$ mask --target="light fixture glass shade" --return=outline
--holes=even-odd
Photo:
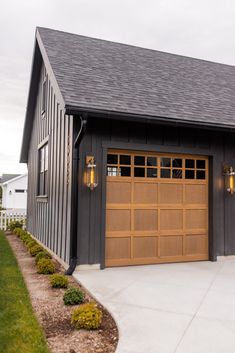
[[[96,167],[95,161],[93,156],[87,156],[86,159],[86,185],[91,189],[89,190],[94,190],[94,188],[98,186],[97,168]]]
[[[232,196],[235,192],[235,171],[233,167],[231,166],[227,167],[227,165],[224,169],[225,181],[226,189]]]

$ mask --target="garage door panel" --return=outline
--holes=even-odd
[[[145,236],[143,237],[134,237],[133,240],[133,254],[134,258],[140,258],[157,257],[158,253],[158,241],[157,237],[149,237]]]
[[[208,259],[208,161],[206,157],[187,155],[160,154],[144,152],[120,151],[110,151],[112,155],[118,154],[118,158],[107,159],[113,163],[107,165],[106,243],[106,266],[113,266],[157,263],[204,260]],[[123,160],[120,155],[129,155],[128,159]],[[126,165],[128,169],[128,176],[125,171]]]
[[[113,210],[108,209],[107,211],[106,209],[106,228],[107,232],[112,231],[130,231],[131,227],[131,211],[129,210],[111,209]]]
[[[125,237],[121,238],[107,238],[106,241],[106,257],[108,260],[111,259],[130,259],[131,255],[131,238],[129,237]]]
[[[186,230],[189,229],[207,229],[208,218],[206,209],[187,209],[186,212]]]
[[[156,204],[158,199],[158,185],[155,183],[154,183],[134,182],[133,198],[133,202],[135,203],[144,204]]]
[[[160,230],[182,230],[183,228],[183,212],[182,208],[181,210],[164,209],[163,211],[161,208],[160,213]]]
[[[131,202],[131,183],[129,182],[117,182],[107,181],[107,194],[106,196],[108,205],[109,204],[130,204]]]
[[[183,236],[165,236],[160,238],[160,255],[161,257],[178,256],[182,256],[183,254]]]
[[[135,209],[134,212],[134,231],[153,231],[158,229],[158,222],[157,217],[158,215],[157,210],[141,209]]]
[[[183,185],[179,184],[159,183],[159,204],[182,204],[183,202]]]
[[[185,240],[186,238],[186,255],[192,255],[203,254],[207,254],[208,252],[208,239],[207,235],[200,235],[196,234],[198,235],[186,235]]]
[[[198,185],[192,184],[186,184],[185,187],[185,203],[190,204],[203,204],[207,205],[207,185],[203,185],[197,184]]]

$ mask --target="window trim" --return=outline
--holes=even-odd
[[[37,198],[36,196],[37,201],[46,202],[48,197],[47,194],[48,190],[45,191],[46,186],[45,185],[45,173],[46,171],[48,175],[48,169],[49,151],[49,134],[38,146],[38,164],[37,179],[38,177],[37,184]],[[46,170],[45,168],[42,172],[41,170],[41,166],[40,163],[41,159],[40,158],[40,154],[42,149],[45,149],[46,145],[47,147],[47,161]],[[41,194],[40,191],[40,174],[44,174],[43,180],[43,184],[44,194]],[[45,154],[44,156],[44,169],[45,167],[46,162],[45,159]],[[47,188],[48,186],[48,181],[47,183]]]
[[[45,68],[44,69],[42,86],[41,101],[41,114],[42,118],[44,118],[46,114],[47,104],[47,93],[48,79],[47,74]]]

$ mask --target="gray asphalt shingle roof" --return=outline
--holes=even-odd
[[[177,55],[91,38],[43,28],[38,28],[38,30],[62,94],[66,104],[71,107],[142,115],[146,117],[150,116],[157,118],[162,117],[176,120],[190,121],[215,125],[224,125],[235,127],[235,67]]]
[[[2,174],[2,176],[0,176],[0,184],[6,183],[5,182],[10,180],[20,175],[21,174]]]

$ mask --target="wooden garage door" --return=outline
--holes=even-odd
[[[106,266],[113,266],[201,260],[208,260],[208,158],[199,156],[162,154],[109,150],[107,158],[107,190],[106,213],[106,249],[105,258]]]

